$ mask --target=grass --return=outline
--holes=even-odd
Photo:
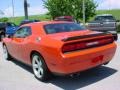
[[[99,10],[98,9],[97,14],[111,14],[118,20],[120,20],[120,9],[115,9],[111,10]]]
[[[103,14],[111,14],[118,20],[120,20],[120,9],[114,9],[112,10],[100,10],[96,11],[96,15]],[[94,18],[95,17],[91,17],[89,21],[92,21]]]
[[[97,14],[111,14],[118,20],[120,20],[120,9],[116,9],[112,10],[99,10],[98,9]],[[120,23],[118,23],[117,30],[119,34],[120,32]]]
[[[29,19],[32,20],[36,19],[41,21],[45,21],[50,20],[50,16],[48,15],[44,15],[46,14],[42,15],[35,15],[29,16]],[[20,16],[20,17],[9,18],[9,22],[13,22],[18,25],[19,25],[19,24],[23,19],[24,21],[24,16]]]
[[[116,9],[112,10],[98,10],[96,13],[98,14],[96,15],[101,14],[111,14],[118,20],[120,20],[120,9]],[[29,16],[29,19],[37,19],[42,21],[49,20],[50,20],[50,16],[45,14],[41,15],[37,15]],[[9,18],[9,21],[11,21],[15,23],[18,25],[23,19],[24,21],[24,17],[23,16],[21,17],[16,17],[13,19],[14,18]],[[93,16],[90,20],[90,21],[93,20],[94,17]],[[15,21],[13,21],[13,20],[14,20]]]

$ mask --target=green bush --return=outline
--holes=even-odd
[[[4,18],[0,18],[0,22],[8,22],[9,19],[5,17]]]
[[[120,21],[117,25],[117,32],[120,33]]]

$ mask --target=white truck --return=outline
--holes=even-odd
[[[88,23],[88,29],[96,31],[104,32],[108,32],[112,34],[113,34],[115,40],[117,40],[118,36],[117,35],[117,24],[118,20],[114,19],[116,18],[112,16],[114,15],[108,14],[104,14],[100,15],[97,15],[94,19],[94,20]]]

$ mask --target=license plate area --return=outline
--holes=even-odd
[[[100,64],[103,60],[103,56],[104,57],[102,54],[101,56],[99,56],[93,59],[92,62],[93,63],[99,63],[100,61]]]

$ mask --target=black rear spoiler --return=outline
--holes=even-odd
[[[103,36],[110,35],[110,33],[95,33],[97,34],[93,34],[81,36],[69,37],[61,40],[65,42],[68,41],[81,39],[88,38],[96,36]]]

